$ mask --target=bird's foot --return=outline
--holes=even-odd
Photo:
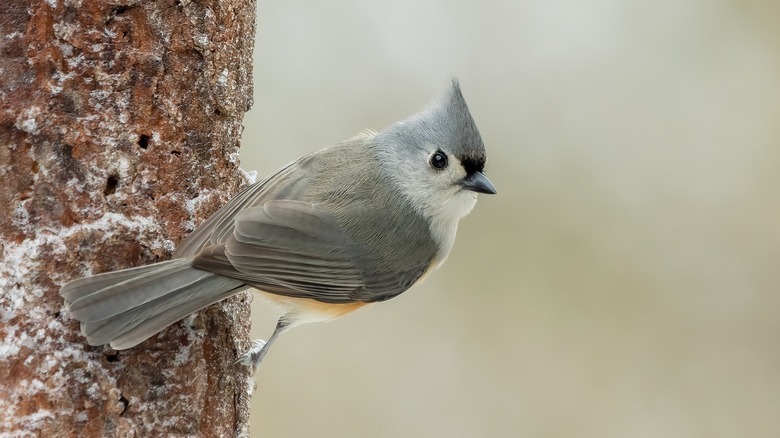
[[[264,348],[267,342],[261,339],[251,340],[252,345],[249,350],[237,359],[234,363],[243,365],[252,368],[252,374],[255,373],[263,358],[264,354]]]
[[[255,183],[257,179],[258,174],[257,170],[247,171],[239,167],[238,171],[245,184],[250,185]]]

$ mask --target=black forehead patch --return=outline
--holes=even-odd
[[[462,165],[466,171],[467,175],[471,175],[477,172],[483,172],[486,160],[484,156],[482,157],[475,157],[467,156],[465,157],[459,157]]]

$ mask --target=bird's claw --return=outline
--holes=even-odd
[[[239,167],[238,172],[239,170],[239,174],[246,185],[251,185],[255,183],[256,182],[258,173],[257,170],[247,171]]]
[[[262,360],[263,356],[261,353],[267,342],[261,339],[251,340],[252,345],[249,350],[248,350],[233,363],[236,364],[240,364],[252,368],[252,375],[256,372],[257,368]]]

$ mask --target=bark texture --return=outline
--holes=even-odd
[[[67,316],[58,293],[61,284],[80,276],[165,260],[184,236],[239,189],[238,151],[244,113],[251,105],[251,59],[254,36],[255,2],[251,0],[159,1],[105,0],[0,1],[0,255],[0,436],[246,436],[252,384],[247,369],[233,364],[237,351],[246,350],[249,321],[248,296],[243,294],[184,320],[135,348],[119,352],[88,346],[78,331],[78,324]]]

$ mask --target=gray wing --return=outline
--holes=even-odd
[[[312,153],[298,159],[265,179],[247,187],[195,229],[177,248],[173,256],[174,258],[193,257],[205,247],[222,243],[232,234],[235,216],[241,211],[249,207],[260,205],[267,200],[276,198],[291,197],[305,188],[307,175],[302,170],[299,163],[315,153]]]
[[[285,200],[271,200],[258,207],[247,208],[234,216],[235,226],[233,235],[223,244],[205,248],[194,260],[195,267],[240,280],[261,290],[282,295],[315,299],[322,302],[337,303],[383,300],[399,294],[412,285],[427,269],[428,265],[414,266],[404,272],[382,270],[380,261],[339,226],[336,219],[328,212],[309,203]]]

